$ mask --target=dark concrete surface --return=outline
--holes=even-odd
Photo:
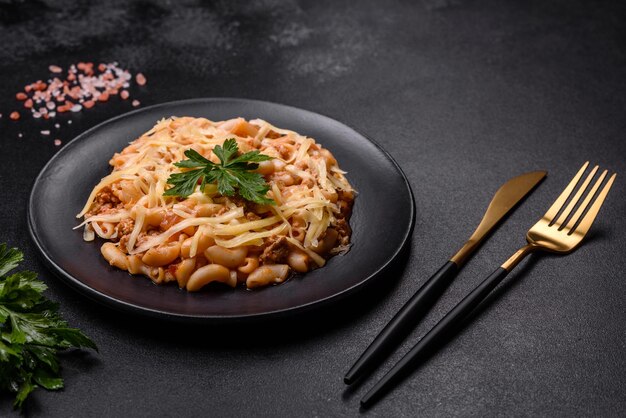
[[[100,354],[78,352],[63,355],[64,392],[35,391],[27,407],[27,415],[52,417],[135,416],[623,416],[626,411],[626,312],[624,195],[626,106],[626,8],[622,2],[540,1],[467,1],[459,0],[319,2],[269,0],[252,2],[134,1],[1,1],[0,13],[0,240],[25,250],[25,267],[39,272],[70,323],[85,330],[100,346]],[[345,305],[285,323],[227,329],[173,326],[121,315],[94,304],[55,279],[40,262],[26,231],[26,205],[32,181],[48,159],[59,149],[38,132],[50,125],[29,118],[13,124],[6,116],[17,106],[13,95],[25,84],[47,76],[48,64],[64,66],[78,61],[113,62],[148,76],[148,85],[131,93],[145,105],[196,97],[243,97],[279,102],[330,115],[375,139],[399,162],[415,191],[418,215],[410,251],[388,275],[388,284],[348,300]],[[524,242],[524,235],[586,159],[619,172],[617,181],[585,245],[567,257],[532,255],[485,303],[467,329],[370,411],[359,412],[358,401],[374,381],[346,390],[341,378],[346,370],[406,299],[455,251],[477,224],[493,192],[509,177],[535,169],[548,169],[549,177],[480,250],[413,334],[373,377],[379,378],[425,331]],[[132,109],[130,103],[116,101],[62,120],[59,136],[64,142],[102,121]],[[1,396],[0,415],[12,415],[9,396]]]

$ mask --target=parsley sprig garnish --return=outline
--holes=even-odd
[[[196,185],[200,182],[200,189],[203,193],[206,184],[217,183],[218,192],[224,196],[232,196],[237,192],[244,199],[260,204],[274,204],[273,200],[266,197],[269,187],[261,174],[252,171],[258,169],[258,162],[267,161],[273,158],[262,154],[257,150],[238,155],[239,151],[236,139],[227,139],[222,146],[218,145],[214,147],[213,152],[219,159],[220,163],[213,163],[191,148],[183,153],[188,159],[173,164],[178,167],[192,170],[171,174],[166,182],[174,186],[164,192],[164,196],[177,196],[186,197],[195,192]]]
[[[29,271],[22,271],[6,276],[8,272],[16,268],[23,259],[23,253],[15,248],[8,249],[6,244],[0,244],[0,390],[17,393],[13,406],[20,408],[29,394],[38,387],[54,390],[63,388],[63,381],[60,375],[60,367],[57,357],[58,351],[74,347],[87,347],[97,350],[95,343],[76,328],[69,328],[58,312],[59,306],[42,295],[47,286],[37,278],[37,274]]]

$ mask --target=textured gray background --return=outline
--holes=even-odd
[[[626,9],[621,2],[426,0],[422,1],[304,2],[289,1],[217,2],[201,7],[195,2],[104,1],[100,2],[0,1],[0,7],[0,135],[0,240],[25,250],[25,267],[39,272],[50,287],[48,296],[60,302],[68,322],[85,330],[99,345],[101,354],[77,353],[62,356],[67,388],[61,392],[37,391],[28,403],[29,416],[55,416],[358,416],[358,400],[373,381],[346,391],[341,376],[403,302],[446,260],[473,230],[494,191],[505,180],[524,171],[548,169],[549,177],[484,246],[396,354],[374,376],[378,377],[464,295],[523,243],[523,235],[587,158],[621,174],[586,244],[569,257],[533,256],[512,274],[461,334],[365,416],[617,416],[626,413],[626,316],[624,212],[626,73]],[[14,94],[22,85],[46,76],[48,64],[66,65],[83,60],[114,62],[147,75],[148,86],[131,92],[145,105],[193,97],[234,96],[281,102],[329,115],[372,137],[394,156],[406,173],[415,192],[418,215],[410,252],[388,275],[386,285],[346,301],[345,305],[307,318],[251,328],[223,329],[171,326],[118,315],[87,300],[56,280],[40,263],[26,232],[25,211],[31,181],[58,148],[37,132],[50,126],[30,118],[11,124],[6,117],[15,105]],[[130,102],[115,101],[71,117],[74,123],[60,131],[64,142],[93,125],[131,109]],[[1,396],[0,414],[10,414],[10,397]]]

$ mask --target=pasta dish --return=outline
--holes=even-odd
[[[145,275],[158,284],[172,282],[189,291],[197,291],[213,281],[235,287],[240,284],[253,288],[285,282],[293,273],[302,273],[323,266],[329,257],[349,250],[351,230],[348,223],[355,193],[333,155],[313,139],[289,130],[281,129],[259,119],[247,121],[242,118],[216,122],[204,118],[172,117],[161,121],[110,159],[113,171],[96,185],[77,217],[82,219],[84,241],[93,241],[97,236],[108,241],[101,246],[101,254],[111,265],[134,274]],[[223,163],[221,154],[230,142],[241,158],[255,154],[259,162],[250,164],[251,170],[243,172],[242,178],[256,177],[264,183],[262,203],[249,200],[241,182],[240,191],[223,192],[219,182],[196,179],[190,169],[200,164],[182,161],[192,152],[211,166]],[[192,178],[186,185],[190,193],[186,196],[171,196],[173,181],[177,178]]]

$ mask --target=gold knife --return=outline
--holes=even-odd
[[[479,246],[498,223],[546,177],[547,171],[534,171],[512,178],[500,187],[493,197],[479,225],[469,239],[454,256],[427,281],[421,287],[400,310],[378,335],[347,373],[344,378],[345,384],[351,384],[372,371],[375,367],[388,353],[413,327],[426,313],[434,303],[441,295],[469,257]]]

